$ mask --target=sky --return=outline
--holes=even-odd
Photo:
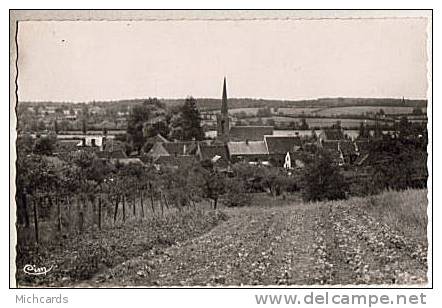
[[[154,97],[167,98],[201,97],[220,98],[222,93],[222,81],[226,75],[229,97],[244,97],[270,99],[305,99],[325,97],[361,97],[426,98],[427,86],[427,71],[426,20],[416,18],[396,19],[357,19],[234,21],[29,21],[19,22],[18,41],[18,87],[19,101],[71,101],[76,102]]]

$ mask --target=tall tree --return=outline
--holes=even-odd
[[[131,110],[129,116],[127,130],[128,139],[129,141],[135,149],[140,149],[144,142],[144,137],[143,132],[144,124],[150,117],[151,113],[146,103],[135,105]]]
[[[340,172],[338,167],[334,164],[330,155],[326,150],[318,150],[313,157],[310,157],[305,167],[301,178],[303,198],[307,201],[317,201],[325,199],[331,200],[344,199],[346,196],[345,192],[348,188],[344,178]]]
[[[150,98],[141,104],[135,105],[131,110],[129,116],[127,130],[128,141],[130,142],[133,149],[139,151],[148,137],[153,136],[159,133],[164,134],[168,134],[167,114],[163,104],[156,98]]]
[[[197,101],[192,97],[187,97],[183,105],[180,109],[179,115],[172,117],[171,130],[171,137],[175,139],[182,140],[190,140],[194,139],[199,140],[203,140],[204,136],[203,130],[201,126],[201,116],[199,111],[197,107]]]

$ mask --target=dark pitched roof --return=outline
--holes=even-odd
[[[301,140],[299,137],[293,136],[265,136],[265,140],[269,154],[285,154],[288,152],[292,152],[298,149],[301,145]]]
[[[170,154],[168,155],[187,155],[194,154],[197,148],[197,144],[194,142],[169,142],[167,143],[163,143],[162,145],[165,150]]]
[[[157,135],[147,138],[146,142],[144,143],[147,143],[154,144],[158,142],[168,143],[170,141],[168,140],[160,134],[157,134]]]
[[[122,149],[117,149],[119,150],[109,151],[100,151],[96,152],[96,154],[98,158],[107,159],[124,159],[128,157]]]
[[[244,141],[240,141],[238,142],[228,142],[227,144],[230,155],[267,155],[268,153],[266,145],[264,141],[250,141],[248,142]]]
[[[181,165],[190,163],[194,160],[194,156],[188,155],[180,155],[176,156],[160,156],[156,159],[154,161],[155,164],[171,166],[181,166]]]
[[[199,149],[200,159],[203,160],[211,160],[211,161],[217,156],[221,157],[215,162],[215,163],[219,165],[227,165],[229,160],[227,147],[224,145],[209,145],[201,143],[200,145],[199,143]]]
[[[355,152],[355,148],[353,142],[348,140],[326,140],[322,141],[322,147],[327,150],[332,151],[339,152],[340,149],[344,155],[347,154]]]
[[[112,139],[107,139],[105,143],[104,142],[104,146],[103,150],[112,152],[113,151],[117,151],[122,150],[124,153],[125,147],[125,146],[123,142]]]
[[[234,126],[230,128],[230,139],[233,141],[244,141],[248,140],[253,141],[260,141],[264,140],[264,136],[267,135],[273,135],[273,126]]]

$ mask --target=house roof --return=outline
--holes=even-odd
[[[105,151],[109,151],[111,152],[121,150],[124,152],[125,147],[123,142],[112,139],[108,138],[110,139],[106,139],[106,143],[105,141],[103,150]]]
[[[188,155],[180,155],[176,156],[160,156],[156,159],[154,161],[155,164],[173,166],[179,166],[185,164],[190,163],[194,160],[194,156]]]
[[[273,126],[232,126],[230,129],[230,139],[233,141],[244,141],[248,140],[253,141],[260,141],[264,140],[264,135],[273,135],[273,130],[274,130]]]
[[[194,142],[158,142],[148,151],[147,155],[152,157],[167,156],[190,155],[195,154],[198,145]]]
[[[147,138],[146,143],[154,144],[158,142],[167,143],[170,141],[165,138],[165,137],[160,134],[157,134],[157,135]]]
[[[355,152],[355,148],[353,142],[349,140],[326,140],[322,141],[322,147],[330,151],[334,151],[338,152],[339,148],[344,154]]]
[[[166,150],[169,155],[185,155],[194,154],[197,148],[197,144],[194,142],[170,142],[166,143],[162,143],[163,148]]]
[[[124,159],[128,157],[122,149],[116,149],[118,150],[110,151],[100,151],[96,152],[96,154],[98,158],[107,159]]]
[[[267,155],[268,151],[266,145],[264,141],[241,141],[237,142],[228,142],[227,145],[230,155]]]
[[[226,165],[227,164],[229,159],[227,147],[224,145],[208,145],[202,143],[198,145],[200,158],[202,160],[210,160],[214,162],[214,163]],[[220,158],[218,159],[216,161],[216,158]]]
[[[301,140],[299,137],[293,136],[264,136],[266,144],[268,151],[269,154],[285,154],[288,152],[292,152],[298,149],[301,145]]]

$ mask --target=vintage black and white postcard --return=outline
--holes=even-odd
[[[10,12],[11,122],[11,168],[10,245],[11,287],[99,288],[118,287],[332,287],[340,286],[387,287],[431,287],[432,281],[431,187],[432,59],[432,11],[316,11],[14,11]]]

